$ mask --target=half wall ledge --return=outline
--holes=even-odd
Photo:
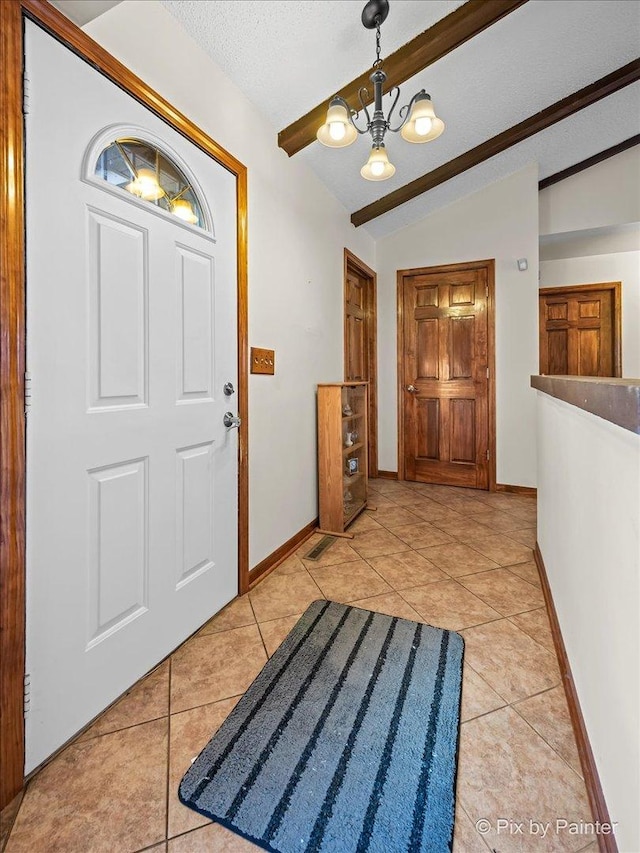
[[[606,378],[594,377],[533,375],[531,379],[531,386],[538,390],[606,420],[634,433],[640,434],[640,379]]]

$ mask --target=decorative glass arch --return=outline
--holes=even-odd
[[[166,154],[151,143],[137,138],[124,137],[116,139],[102,150],[95,165],[94,176],[174,215],[183,221],[201,228],[207,228],[203,205],[185,174]]]

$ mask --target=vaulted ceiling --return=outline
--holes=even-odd
[[[293,155],[307,163],[350,212],[356,211],[636,59],[640,40],[640,2],[636,0],[530,0],[402,84],[400,105],[424,87],[447,126],[441,138],[423,145],[409,145],[397,135],[388,134],[387,149],[397,170],[395,176],[384,182],[367,182],[358,174],[369,153],[366,137],[345,149],[328,149],[315,142]],[[359,18],[364,2],[332,0],[294,0],[285,3],[268,0],[163,0],[164,5],[246,94],[279,132],[370,67],[375,55],[375,34],[363,28]],[[435,209],[537,160],[541,179],[606,149],[640,132],[640,82],[627,86],[422,195],[363,225],[376,238],[416,221]],[[382,27],[382,58],[463,5],[457,0],[391,0],[389,17]],[[384,98],[386,109],[390,106],[390,95]]]

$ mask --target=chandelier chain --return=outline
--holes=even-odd
[[[381,21],[380,16],[376,16],[376,59],[373,64],[373,68],[377,68],[382,65],[382,61],[380,57],[381,49],[381,36],[380,27]]]

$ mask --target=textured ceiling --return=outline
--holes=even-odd
[[[279,131],[364,71],[375,60],[375,34],[363,27],[359,18],[365,3],[352,0],[209,0],[162,0],[165,6],[226,73],[248,96]],[[384,54],[389,54],[462,4],[464,0],[391,0],[389,15],[382,29]]]
[[[413,145],[390,133],[386,147],[397,171],[393,179],[374,183],[363,180],[358,173],[369,152],[365,137],[346,149],[327,149],[315,142],[295,156],[307,163],[351,213],[636,58],[640,39],[640,0],[530,0],[521,7],[402,85],[401,105],[423,86],[431,93],[437,111],[447,125],[444,135],[432,143]],[[360,24],[361,3],[320,0],[297,2],[163,0],[165,6],[258,107],[277,132],[369,67],[374,56],[375,36]],[[532,161],[539,162],[541,177],[565,168],[640,131],[640,86],[627,88],[363,227],[379,237],[417,220],[434,210]],[[462,4],[440,0],[391,0],[389,17],[382,29],[383,57]]]

